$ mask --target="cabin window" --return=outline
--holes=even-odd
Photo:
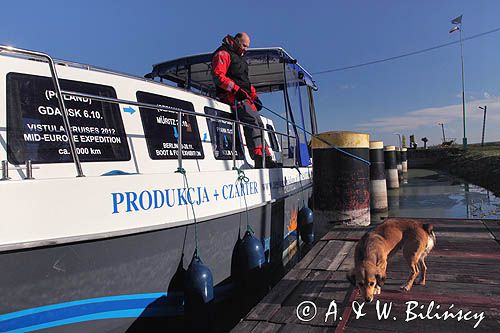
[[[275,133],[273,132],[267,132],[270,140],[270,145],[272,150],[276,152],[279,152],[279,146],[277,138]],[[275,130],[272,125],[268,124],[266,124],[266,129],[273,131],[275,131]]]
[[[178,140],[179,136],[177,120],[178,116],[177,112],[159,109],[155,109],[140,107],[140,113],[149,154],[150,158],[154,160],[169,159],[177,159],[178,153]],[[182,114],[182,155],[183,159],[204,159],[204,154],[198,128],[196,116]],[[136,93],[138,102],[161,106],[165,106],[194,112],[194,107],[192,103],[182,100],[140,91]]]
[[[205,114],[221,117],[229,120],[228,121],[207,118],[207,125],[209,130],[211,143],[213,148],[214,156],[217,160],[231,160],[233,153],[233,137],[232,122],[230,121],[235,119],[235,114],[208,107],[204,107]],[[243,160],[244,158],[238,126],[236,126],[236,135],[235,156],[237,160]]]
[[[73,161],[68,141],[68,137],[64,129],[62,115],[51,78],[19,73],[8,73],[7,78],[7,150],[9,162],[13,164],[24,164],[28,159],[35,163],[64,163]],[[69,120],[79,158],[82,162],[127,161],[131,158],[121,113],[118,104],[101,102],[80,97],[70,96],[64,96],[65,105],[69,115]],[[116,93],[113,87],[76,81],[60,79],[61,89],[106,97],[116,98]]]

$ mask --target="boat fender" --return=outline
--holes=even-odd
[[[239,262],[242,272],[242,273],[250,271],[257,268],[262,268],[265,263],[265,259],[264,248],[262,242],[258,239],[248,230],[247,230],[240,244],[239,248],[239,252],[240,258]]]
[[[186,272],[185,279],[185,302],[186,308],[195,308],[198,306],[211,302],[214,298],[213,278],[210,269],[202,261],[196,251]]]
[[[298,222],[300,235],[302,240],[307,244],[312,244],[314,241],[314,237],[313,222],[314,218],[312,210],[305,205],[299,212],[298,217]]]
[[[185,290],[184,291],[185,298],[184,315],[186,330],[190,332],[200,332],[204,331],[209,332],[213,331],[214,319],[214,297],[213,276],[208,266],[203,263],[196,249],[191,262],[186,272]]]

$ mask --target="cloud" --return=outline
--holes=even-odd
[[[358,123],[357,127],[362,130],[370,130],[375,129],[380,132],[387,132],[414,130],[420,127],[435,125],[441,122],[446,124],[452,122],[462,119],[462,104],[457,104],[447,106],[426,108],[408,112],[405,114],[398,116],[385,117],[372,119],[368,122]],[[486,98],[467,103],[466,106],[467,120],[482,119],[482,113],[478,111],[478,106],[483,105],[488,105],[488,120],[498,120],[500,111],[500,99],[485,92],[490,98]]]
[[[465,91],[465,95],[467,100],[470,101],[481,99],[490,99],[495,98],[494,96],[489,93],[485,91]],[[463,93],[459,92],[454,96],[457,98],[461,100],[462,98],[462,94]]]
[[[337,87],[342,90],[353,89],[355,88],[355,85],[351,84],[344,84],[337,86]]]

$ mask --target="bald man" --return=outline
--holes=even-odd
[[[233,37],[228,35],[223,39],[223,43],[214,53],[212,61],[212,70],[213,78],[216,88],[216,95],[219,100],[230,105],[232,109],[236,112],[239,120],[255,126],[264,127],[258,111],[262,109],[262,104],[257,95],[255,88],[251,85],[248,74],[248,64],[244,56],[250,44],[250,38],[248,34],[244,32],[240,32]],[[255,161],[255,168],[262,168],[262,162],[263,148],[261,130],[245,126],[244,130],[247,146],[252,157]],[[270,157],[270,151],[266,144],[266,167],[275,167],[275,164]]]

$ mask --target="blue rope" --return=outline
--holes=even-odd
[[[329,147],[334,149],[350,157],[360,161],[369,165],[371,164],[370,162],[358,156],[352,154],[334,145],[329,143],[316,135],[315,135],[298,125],[294,123],[289,122],[288,120],[272,110],[263,105],[262,107],[275,115],[280,118],[284,120],[289,124],[291,124],[297,127],[303,131],[321,141],[329,146]]]

